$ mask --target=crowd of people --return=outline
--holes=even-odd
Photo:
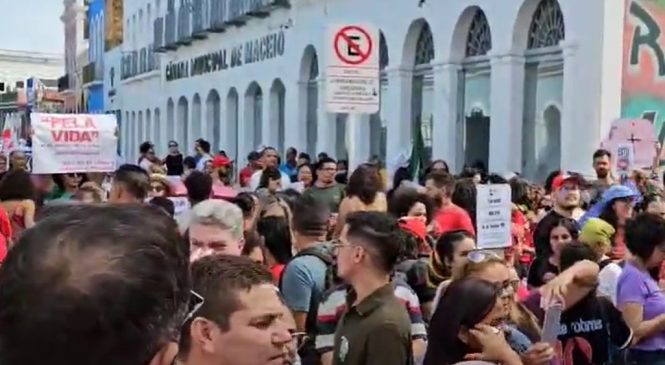
[[[514,173],[492,174],[471,167],[453,175],[445,161],[437,160],[416,177],[408,166],[398,167],[389,183],[382,165],[373,160],[347,172],[347,164],[322,153],[314,160],[290,147],[283,157],[271,146],[249,154],[248,164],[236,172],[236,164],[222,152],[212,155],[208,141],[197,140],[195,156],[183,156],[176,142],[169,142],[169,155],[158,159],[150,142],[140,145],[141,158],[108,174],[31,175],[19,153],[12,154],[0,182],[0,235],[3,240],[0,271],[0,364],[161,365],[267,365],[271,364],[336,365],[451,365],[460,363],[593,365],[610,364],[665,364],[665,275],[665,204],[657,175],[639,172],[616,179],[611,172],[612,155],[601,149],[591,159],[597,176],[592,180],[575,173],[555,170],[543,185],[532,184]],[[481,184],[509,184],[512,194],[512,236],[505,249],[479,249],[476,240],[477,226],[476,189]],[[555,329],[545,327],[551,308],[563,308]],[[176,206],[175,198],[186,199],[187,205]]]

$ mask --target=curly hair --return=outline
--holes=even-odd
[[[426,213],[427,225],[431,222],[435,208],[434,207],[435,205],[431,198],[427,195],[419,192],[412,188],[402,188],[395,190],[388,204],[388,212],[398,218],[407,216],[410,209],[417,203],[422,203],[426,208]]]

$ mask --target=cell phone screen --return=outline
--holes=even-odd
[[[542,334],[541,341],[551,344],[553,347],[556,344],[558,336],[560,325],[561,316],[563,309],[562,303],[552,303],[547,307],[545,314]]]

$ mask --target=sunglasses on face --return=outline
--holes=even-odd
[[[163,186],[159,185],[160,186],[153,186],[151,187],[152,191],[157,192],[163,192],[165,190]]]
[[[480,250],[474,250],[476,251],[472,251],[467,254],[467,259],[471,262],[478,264],[482,263],[491,259],[503,260],[503,259],[493,252]]]
[[[77,173],[68,173],[67,176],[71,178],[78,178],[83,176]]]

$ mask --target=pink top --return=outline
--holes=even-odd
[[[237,196],[238,192],[232,188],[227,186],[225,186],[222,184],[214,184],[212,188],[212,198],[215,199],[224,199],[226,200],[233,199]]]

